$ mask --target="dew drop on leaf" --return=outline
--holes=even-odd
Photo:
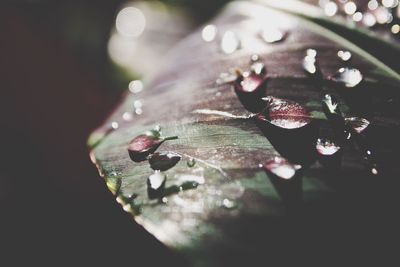
[[[348,62],[351,58],[352,56],[351,52],[347,51],[339,50],[337,54],[340,60],[344,62]]]
[[[222,52],[226,54],[231,54],[240,48],[240,40],[236,34],[232,31],[226,31],[223,36],[220,44]]]
[[[187,166],[190,167],[190,168],[195,166],[196,162],[197,161],[193,158],[189,158],[187,161]]]
[[[297,171],[301,169],[301,165],[293,164],[292,164],[287,160],[284,158],[277,156],[271,160],[267,161],[263,166],[265,171],[266,171],[275,175],[278,177],[286,180],[291,179],[295,176]]]
[[[261,33],[261,36],[264,41],[264,42],[269,43],[269,44],[278,42],[283,41],[287,34],[286,32],[276,28],[272,27],[267,27],[263,29]]]
[[[172,152],[158,152],[151,155],[150,155],[149,159],[150,167],[154,170],[166,171],[167,170],[173,167],[180,161],[181,157],[179,154]]]
[[[318,139],[317,141],[316,148],[318,153],[324,156],[329,156],[334,154],[340,150],[340,146],[336,145],[334,142],[324,139]]]
[[[159,171],[155,171],[153,174],[148,177],[147,182],[148,189],[149,195],[154,196],[160,193],[164,189],[165,183],[167,178],[165,174]]]
[[[354,68],[350,68],[344,67],[346,68],[341,68],[333,75],[329,77],[330,80],[339,83],[343,84],[345,87],[350,88],[357,86],[363,79],[363,77],[361,73],[358,69]]]
[[[355,117],[348,117],[350,118],[345,118],[345,122],[350,124],[353,129],[358,133],[362,133],[370,124],[371,123],[367,120],[363,118]]]

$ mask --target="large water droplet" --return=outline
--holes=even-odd
[[[155,171],[153,174],[148,177],[147,182],[148,188],[148,192],[149,198],[154,198],[160,196],[161,192],[164,190],[165,184],[167,178],[165,174],[159,171]]]
[[[156,153],[152,154],[149,158],[150,167],[154,170],[166,171],[167,170],[173,167],[180,161],[181,157],[179,154],[172,152],[159,152],[161,153]]]
[[[358,133],[362,133],[370,124],[370,122],[366,119],[358,117],[348,117],[350,118],[345,118],[346,123],[349,123],[354,130]]]
[[[283,31],[273,27],[267,27],[262,30],[261,35],[262,39],[267,43],[275,43],[284,40],[285,36],[286,38],[287,33]]]
[[[332,1],[327,2],[324,6],[324,11],[327,16],[332,16],[336,15],[337,11],[338,11],[338,7],[336,3]]]
[[[302,127],[310,123],[311,121],[310,113],[301,105],[293,101],[281,99],[270,96],[263,98],[267,105],[263,112],[257,115],[257,118],[262,121],[268,121],[273,124],[279,127],[287,129],[294,129]]]
[[[221,50],[226,54],[231,54],[240,48],[240,40],[236,34],[232,31],[226,31],[223,36],[221,42]]]
[[[358,69],[353,68],[349,68],[345,67],[347,68],[340,68],[337,73],[336,73],[332,76],[329,77],[329,79],[335,82],[343,84],[346,87],[351,88],[356,86],[362,81],[363,77],[361,73]]]
[[[132,139],[130,143],[129,142],[128,150],[130,157],[133,161],[138,162],[145,160],[148,155],[152,153],[160,146],[163,141],[163,140],[155,136],[144,135],[140,135]]]

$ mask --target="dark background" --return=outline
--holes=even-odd
[[[151,266],[165,262],[170,266],[186,265],[182,259],[167,249],[132,220],[115,201],[89,159],[86,143],[89,133],[102,122],[117,103],[128,81],[120,78],[115,67],[108,58],[106,46],[117,12],[123,1],[1,1],[0,6],[0,156],[0,266],[21,266],[28,262],[30,266],[63,265],[76,266],[89,265],[113,266],[124,264],[134,266],[139,263]],[[224,1],[167,1],[187,8],[199,24],[212,15]]]

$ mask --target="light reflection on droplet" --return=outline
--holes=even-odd
[[[356,12],[357,8],[357,7],[355,3],[351,1],[347,2],[344,6],[344,10],[347,15],[352,15]]]
[[[341,60],[346,62],[350,60],[352,56],[351,52],[347,51],[339,50],[337,54],[338,56]]]
[[[381,24],[385,24],[390,23],[393,19],[393,17],[389,10],[383,7],[380,7],[375,11],[375,15],[377,23]]]
[[[356,86],[362,81],[363,77],[361,73],[358,69],[352,68],[340,68],[336,74],[330,77],[333,81],[341,83],[346,87],[350,88]]]
[[[333,16],[337,13],[338,9],[338,7],[336,3],[331,1],[327,3],[326,3],[324,7],[324,11],[327,16]]]
[[[234,52],[239,49],[240,45],[240,41],[238,37],[234,32],[230,31],[226,31],[222,37],[221,46],[222,51],[226,54],[230,54]]]
[[[258,75],[261,75],[266,73],[266,69],[265,65],[261,62],[256,62],[252,64],[251,67],[250,66],[252,72]]]
[[[130,112],[124,112],[122,116],[123,120],[127,121],[131,121],[133,118],[132,113]]]
[[[399,3],[398,0],[382,0],[383,7],[384,6],[388,8],[392,8],[396,7]]]
[[[353,17],[352,17],[355,22],[359,22],[362,21],[363,17],[363,14],[361,12],[358,12],[354,13]]]
[[[217,32],[217,27],[214,25],[210,24],[210,25],[205,26],[202,31],[202,39],[207,42],[211,42],[215,39]]]
[[[237,205],[235,201],[225,198],[224,200],[223,198],[222,205],[223,207],[227,209],[232,209],[236,207],[237,207]]]
[[[296,171],[302,169],[301,165],[296,165],[289,163],[286,159],[277,156],[277,157],[273,158],[275,159],[268,161],[264,167],[265,169],[266,170],[281,178],[286,179],[290,179],[294,177],[296,173]]]
[[[370,0],[368,3],[368,9],[371,10],[376,10],[374,9],[378,8],[379,4],[377,0]]]
[[[398,24],[394,24],[393,26],[392,24],[391,31],[393,34],[398,34],[400,31],[400,25]]]
[[[318,139],[317,142],[316,148],[318,152],[322,155],[332,155],[336,153],[340,148],[340,146],[338,146],[334,143],[330,141],[321,139]]]
[[[316,59],[317,51],[314,49],[307,49],[306,54],[306,55],[303,60],[303,68],[307,73],[311,74],[315,74],[317,70],[316,63]]]
[[[129,91],[135,94],[141,92],[143,89],[143,85],[142,81],[138,80],[134,80],[129,83]]]
[[[121,10],[118,14],[116,20],[116,28],[121,35],[128,37],[136,37],[140,36],[143,32],[145,28],[146,24],[146,20],[144,14],[140,9],[133,7],[126,7]]]
[[[111,128],[115,130],[119,128],[119,126],[118,122],[115,122],[115,121],[111,123]]]
[[[376,168],[372,168],[371,170],[372,174],[377,175],[378,174],[378,170]]]
[[[261,34],[262,39],[267,43],[273,43],[278,42],[283,40],[285,36],[285,32],[282,31],[276,28],[270,27],[266,27],[268,28],[264,28]]]
[[[368,27],[373,27],[376,23],[376,19],[374,15],[370,13],[365,13],[362,20],[363,24],[367,26]]]
[[[143,105],[141,101],[140,100],[136,100],[135,102],[134,100],[134,107],[137,108],[141,108]]]
[[[136,108],[135,110],[135,114],[140,115],[144,112],[143,111],[142,108]]]

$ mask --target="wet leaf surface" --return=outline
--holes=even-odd
[[[366,118],[370,123],[363,133],[373,148],[387,182],[400,174],[400,166],[396,161],[399,144],[400,115],[375,105],[355,109],[343,99],[338,100],[340,110],[336,109],[334,100],[328,106],[321,101],[327,90],[336,92],[337,88],[319,88],[303,69],[302,62],[307,49],[313,48],[318,50],[318,64],[324,77],[330,76],[343,66],[337,55],[338,50],[350,51],[352,55],[351,64],[367,77],[381,73],[379,82],[393,78],[379,62],[372,60],[352,44],[336,38],[331,32],[297,16],[247,2],[237,2],[229,5],[212,23],[223,33],[234,29],[235,35],[240,37],[240,49],[227,55],[220,49],[220,38],[204,42],[201,31],[193,33],[169,54],[166,65],[161,67],[161,71],[145,84],[146,89],[136,95],[127,94],[125,100],[104,124],[93,135],[102,136],[92,151],[92,159],[113,191],[124,199],[134,195],[134,199],[124,202],[124,208],[132,213],[134,219],[159,240],[197,264],[208,266],[226,266],[263,259],[267,250],[269,261],[284,263],[287,256],[295,252],[305,253],[311,249],[314,253],[323,252],[319,242],[310,242],[310,245],[300,244],[299,240],[312,239],[316,236],[325,236],[334,249],[343,241],[332,233],[342,232],[346,237],[355,227],[333,223],[345,219],[356,225],[372,222],[360,218],[370,214],[370,205],[386,205],[382,198],[385,190],[376,183],[359,152],[350,146],[341,147],[341,167],[331,171],[318,162],[317,145],[319,123],[331,115],[342,124],[346,123],[344,118]],[[284,113],[285,109],[269,110],[268,123],[256,119],[249,109],[245,108],[232,83],[215,83],[220,75],[232,68],[249,70],[249,59],[257,53],[268,68],[264,96],[287,101],[294,112]],[[182,158],[163,173],[167,176],[162,192],[155,198],[149,197],[147,179],[154,173],[148,160],[133,162],[126,151],[130,141],[156,126],[163,126],[163,136],[179,136],[178,139],[160,143],[153,136],[150,154],[168,151],[179,154]],[[286,166],[302,165],[300,178],[288,184],[293,179],[276,179],[280,171],[266,171],[261,166],[276,157],[285,158]],[[265,43],[259,35],[259,26],[267,16],[289,32],[284,40],[271,44]],[[141,107],[144,113],[122,123],[122,115],[129,110],[139,94],[146,104]],[[387,96],[383,87],[378,90],[369,87],[367,94],[353,100],[358,103],[368,98],[384,102]],[[297,118],[298,127],[282,127],[282,118]],[[105,133],[112,121],[120,122],[117,130]],[[364,120],[356,120],[355,130],[365,126]],[[118,173],[118,180],[111,174],[114,170]],[[358,217],[354,213],[355,209],[364,216]],[[379,137],[386,132],[384,141]],[[326,231],[335,227],[337,231]]]

